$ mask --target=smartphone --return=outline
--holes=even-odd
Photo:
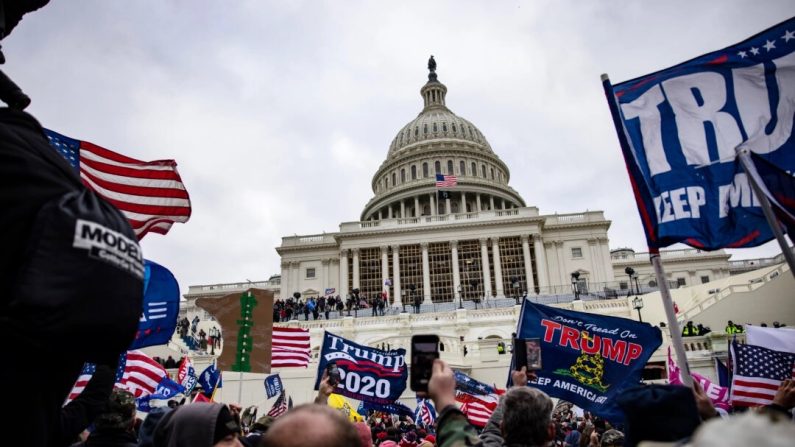
[[[439,337],[435,335],[413,335],[411,342],[411,357],[410,380],[410,388],[416,392],[428,392],[428,384],[431,377],[433,363],[435,359],[439,358]]]
[[[341,374],[339,369],[336,364],[337,363],[331,363],[327,364],[326,368],[328,380],[330,385],[336,386],[340,383],[341,379]]]
[[[515,370],[520,370],[523,366],[527,368],[527,371],[542,370],[541,344],[539,338],[519,339],[517,338],[513,340],[514,346],[513,350]]]

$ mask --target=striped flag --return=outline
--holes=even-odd
[[[85,363],[75,384],[69,394],[65,403],[67,404],[76,398],[84,389],[93,376],[96,369],[96,365],[92,363]]]
[[[436,419],[436,413],[435,409],[429,400],[427,399],[417,397],[417,407],[414,413],[414,419],[416,424],[420,426],[432,426]]]
[[[121,378],[119,379],[117,374],[117,385],[130,392],[137,398],[146,395],[154,393],[162,379],[168,376],[166,370],[157,362],[141,351],[136,350],[127,352],[125,360],[120,364]]]
[[[134,159],[114,152],[88,142],[73,139],[49,130],[44,130],[51,144],[79,173],[84,184],[104,199],[118,208],[128,219],[139,240],[149,232],[166,234],[174,222],[187,222],[191,214],[191,203],[185,187],[177,170],[177,163],[173,160],[162,160],[147,162]]]
[[[485,426],[498,404],[498,399],[496,395],[486,396],[477,396],[469,395],[464,401],[461,410],[466,416],[469,422],[473,425],[481,428]],[[458,394],[468,394],[459,392],[455,398],[460,401]]]
[[[734,340],[731,345],[731,351],[733,370],[731,393],[731,404],[737,406],[756,406],[770,404],[783,380],[795,377],[795,354],[788,352],[778,351],[759,346],[738,343]]]
[[[436,174],[436,188],[449,188],[457,186],[457,177],[454,175],[450,175]]]
[[[282,391],[273,406],[268,412],[267,415],[276,418],[287,412],[288,408],[288,401],[286,395],[284,391]]]
[[[272,355],[271,366],[275,368],[290,367],[307,367],[310,360],[310,335],[308,329],[297,328],[279,327],[274,326],[272,334]]]

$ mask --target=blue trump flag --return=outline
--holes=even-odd
[[[264,381],[264,385],[266,390],[267,397],[270,398],[280,394],[284,389],[283,384],[280,378],[279,374],[269,375]]]
[[[396,401],[406,388],[408,370],[405,361],[405,349],[399,349],[386,351],[361,345],[328,332],[325,332],[314,390],[318,390],[324,371],[330,362],[336,363],[341,375],[340,383],[335,393],[362,401],[383,404],[390,404]]]
[[[175,331],[179,309],[180,292],[178,284],[173,274],[166,268],[150,260],[145,260],[143,311],[139,321],[139,326],[134,340],[129,350],[150,346],[159,345],[168,343]]]
[[[638,384],[641,378],[641,373],[650,357],[663,341],[660,330],[647,324],[627,319],[566,310],[532,303],[527,300],[523,304],[516,336],[522,339],[539,339],[542,369],[537,371],[538,380],[532,385],[552,396],[571,402],[599,416],[614,422],[621,422],[625,417],[615,402],[615,398],[628,388]]]
[[[657,72],[612,86],[605,77],[603,83],[623,153],[650,251],[679,242],[706,250],[757,246],[773,238],[773,234],[736,155],[737,148],[746,148],[784,171],[795,171],[795,141],[792,137],[795,104],[795,19],[790,19],[740,43]]]
[[[381,404],[370,402],[363,402],[365,401],[359,403],[358,412],[364,416],[369,410],[377,411],[389,414],[400,415],[414,417],[414,411],[404,404],[398,401],[387,404]]]
[[[215,389],[221,386],[221,371],[217,368],[215,364],[211,364],[200,375],[198,380],[200,385],[202,386],[203,394],[208,397],[212,397]]]
[[[151,411],[151,407],[150,402],[152,399],[165,400],[171,399],[177,395],[186,392],[185,388],[178,383],[167,377],[164,377],[157,386],[154,393],[140,397],[136,399],[138,411],[147,412]]]

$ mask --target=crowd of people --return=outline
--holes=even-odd
[[[324,319],[330,319],[332,314],[336,312],[338,317],[346,316],[357,315],[361,312],[364,316],[368,310],[371,316],[385,316],[388,300],[383,294],[376,294],[370,297],[364,295],[352,294],[343,299],[339,295],[302,298],[299,293],[285,299],[276,299],[273,308],[273,322],[286,322],[292,320],[301,320],[302,315],[304,321],[310,321],[310,315],[313,320]]]
[[[700,323],[695,326],[692,321],[688,321],[682,329],[682,336],[687,337],[702,336],[712,332],[711,328],[707,327]],[[745,333],[745,329],[743,325],[737,324],[730,320],[728,320],[724,332],[728,335],[742,334]],[[778,320],[773,323],[773,328],[779,328],[787,326],[779,322]],[[763,327],[768,327],[767,323],[763,322],[758,326]]]

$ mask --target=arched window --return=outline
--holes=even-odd
[[[395,186],[397,184],[396,179],[396,173],[393,172],[392,175],[392,185]]]
[[[433,132],[436,133],[438,131],[437,124],[435,121],[433,124]]]
[[[424,124],[423,129],[423,133],[426,134],[428,133],[428,128],[427,124]]]
[[[412,180],[416,180],[417,178],[417,170],[416,165],[412,165],[411,168],[411,178]]]
[[[466,170],[465,163],[464,161],[460,161],[459,171],[460,169],[459,175],[463,176],[466,175]]]
[[[495,172],[494,168],[491,168],[491,172],[490,170],[491,175],[491,179],[494,180],[495,178]]]
[[[435,169],[435,173],[437,174],[441,173],[441,166],[440,161],[436,160],[434,164]]]
[[[416,138],[419,134],[419,130],[418,126],[415,126],[415,136]]]
[[[446,123],[442,123],[442,128],[444,132],[447,132],[448,128],[447,130],[447,126]]]
[[[473,176],[477,177],[477,171],[476,164],[477,163],[473,162],[471,164],[471,172]]]
[[[400,174],[401,179],[401,183],[405,183],[406,181],[406,173],[405,169],[401,169],[401,176]]]
[[[484,165],[482,165],[482,170],[481,168],[482,176],[484,179],[487,178],[487,173],[486,166]]]
[[[429,215],[430,213],[430,206],[426,204],[427,205],[423,205],[423,211],[422,215]]]
[[[423,172],[423,178],[427,178],[429,175],[428,163],[426,162],[424,162],[422,166]]]
[[[456,131],[456,125],[454,122],[451,124],[453,133],[457,132]]]
[[[448,160],[447,165],[448,174],[451,175],[455,174],[454,173],[453,161],[452,160]]]

